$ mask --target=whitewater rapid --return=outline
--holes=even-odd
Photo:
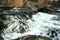
[[[60,16],[60,15],[49,14],[47,13],[39,12],[37,13],[33,15],[32,14],[32,18],[27,20],[25,20],[25,24],[27,25],[24,25],[19,23],[19,19],[16,17],[17,18],[16,20],[14,16],[11,16],[10,18],[11,20],[9,21],[13,21],[9,23],[7,28],[6,29],[5,28],[3,32],[5,33],[2,33],[2,38],[3,36],[4,40],[14,40],[18,38],[27,37],[25,36],[33,35],[45,37],[51,38],[53,40],[58,40],[59,39],[60,40],[60,18],[59,20]],[[22,26],[24,28],[25,32],[21,33],[20,33],[19,29],[20,31],[19,27]],[[55,32],[53,33],[53,35],[51,31]],[[51,37],[52,34],[54,37]],[[13,30],[14,28],[14,32]],[[23,20],[24,20],[24,19],[23,18]],[[13,22],[15,23],[12,23]],[[57,30],[58,30],[58,31],[57,32]],[[18,31],[18,32],[17,33],[17,31]]]

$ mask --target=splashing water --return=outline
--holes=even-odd
[[[45,13],[39,12],[36,14],[32,15],[32,18],[27,20],[23,19],[22,20],[19,14],[20,19],[17,18],[17,16],[10,16],[6,17],[9,18],[8,23],[7,24],[5,20],[4,23],[4,24],[8,25],[7,26],[6,30],[5,28],[2,34],[2,36],[4,39],[5,40],[14,40],[18,38],[27,37],[25,36],[33,35],[45,37],[51,38],[53,40],[58,40],[59,39],[60,40],[60,19],[59,18],[60,16],[58,15],[49,14]],[[23,32],[21,32],[22,27],[25,31]],[[25,24],[22,23],[23,21],[24,23]]]

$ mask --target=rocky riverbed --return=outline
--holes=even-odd
[[[3,12],[2,15],[0,17],[1,22],[0,23],[2,23],[0,24],[1,25],[1,27],[5,27],[2,29],[2,32],[1,32],[1,38],[2,38],[2,40],[60,40],[60,13],[55,13],[54,11],[53,14],[52,13],[50,14],[49,13],[37,12],[37,13],[35,13],[32,10],[28,10],[28,9],[15,8],[10,10],[7,10]],[[5,15],[3,16],[3,14]],[[17,15],[18,14],[18,15]],[[1,24],[2,24],[2,25]]]

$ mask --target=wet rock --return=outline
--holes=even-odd
[[[21,17],[25,17],[26,19],[31,18],[33,17],[31,16],[35,13],[33,11],[27,8],[15,8],[13,9],[4,11],[2,14],[5,15],[20,15]]]
[[[41,12],[47,12],[45,13],[53,12],[53,9],[52,9],[48,7],[42,7],[44,8],[40,8],[36,11]]]
[[[36,36],[31,36],[25,39],[26,40],[52,40],[52,39],[44,37]]]
[[[0,30],[2,30],[6,27],[3,23],[3,22],[0,21]]]
[[[0,40],[4,40],[1,36],[0,34]]]
[[[52,29],[51,33],[52,35],[51,36],[52,38],[56,36],[57,38],[57,34],[55,30],[54,32]]]

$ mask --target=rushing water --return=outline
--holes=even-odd
[[[2,34],[0,35],[2,36],[4,40],[14,40],[19,38],[26,37],[30,35],[34,35],[44,37],[51,38],[53,40],[60,40],[60,15],[58,14],[51,14],[40,12],[37,13],[33,15],[32,14],[32,18],[29,18],[29,15],[26,15],[26,18],[25,16],[17,15],[11,16],[13,15],[6,15],[6,20],[3,21],[4,25],[7,25],[7,28],[4,29]],[[27,16],[28,19],[26,19]]]

